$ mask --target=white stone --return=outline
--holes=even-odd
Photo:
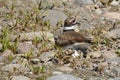
[[[30,80],[28,77],[24,76],[12,76],[14,77],[10,80]]]
[[[40,31],[38,32],[34,32],[26,33],[22,33],[18,36],[20,36],[20,40],[34,40],[36,38],[43,39],[41,38],[45,37],[45,39],[47,39],[51,41],[52,43],[56,42],[54,40],[54,35],[52,33],[45,31]]]
[[[72,75],[68,74],[62,74],[60,75],[56,75],[49,78],[46,80],[84,80],[82,79],[81,79]]]
[[[104,13],[103,16],[104,17],[108,20],[120,20],[120,13],[116,12],[106,12],[108,13]]]

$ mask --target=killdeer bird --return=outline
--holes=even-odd
[[[75,54],[77,57],[78,54],[76,50],[77,46],[76,48],[73,44],[81,42],[87,42],[87,43],[91,42],[91,39],[87,38],[82,34],[75,31],[76,28],[78,23],[75,18],[71,17],[70,17],[66,19],[65,18],[64,24],[63,33],[60,35],[56,37],[58,38],[55,38],[55,43],[57,46],[71,48],[75,50],[74,56]]]

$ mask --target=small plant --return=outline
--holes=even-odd
[[[105,32],[106,28],[104,27],[105,25],[104,26],[100,24],[98,24],[91,32],[93,36],[94,34],[95,39],[94,40],[94,45],[93,43],[92,48],[96,48],[96,49],[100,48],[100,44],[105,44],[107,46],[111,45],[110,44],[110,40],[106,38],[103,36],[106,31]]]
[[[117,53],[120,58],[120,49],[118,49],[117,51],[116,49],[116,55]]]
[[[33,42],[34,45],[36,45],[42,40],[38,37],[35,37],[32,42]]]
[[[12,62],[14,58],[14,56],[13,55],[9,55],[8,58],[9,61]]]
[[[45,72],[45,67],[43,66],[34,66],[32,70],[33,70],[33,73],[41,73]]]
[[[50,30],[50,21],[45,21],[44,24],[45,28],[48,30]]]
[[[33,57],[33,52],[31,50],[28,52],[23,54],[25,55],[21,56],[27,59],[31,59],[29,58]]]
[[[17,53],[17,49],[18,41],[14,42],[14,43],[9,45],[9,49],[15,54]]]
[[[49,37],[45,37],[49,35],[43,32],[42,35],[43,33],[41,40],[41,47],[39,49],[40,54],[42,52],[43,52],[53,49],[54,47],[54,43],[52,44],[51,42],[50,44],[50,39],[54,37],[53,36]]]
[[[47,78],[47,76],[46,75],[42,75],[42,76],[36,78],[36,80],[46,80]]]
[[[0,41],[3,45],[2,47],[2,51],[6,51],[4,50],[9,49],[12,51],[14,52],[12,53],[16,53],[16,52],[18,41],[16,41],[13,43],[11,43],[10,38],[10,32],[8,28],[6,28],[8,27],[4,28],[1,36]]]
[[[44,1],[40,0],[39,4],[38,5],[38,9],[41,10],[42,8],[42,2]]]
[[[2,47],[2,51],[4,51],[9,48],[10,44],[10,37],[9,33],[10,35],[8,28],[7,27],[5,28],[4,29],[2,33],[0,41],[3,45]]]

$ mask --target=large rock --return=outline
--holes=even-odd
[[[14,72],[15,68],[17,71],[26,72],[24,71],[29,71],[29,69],[24,67],[23,65],[19,64],[9,64],[7,65],[2,67],[1,70],[3,71]]]
[[[106,80],[120,80],[120,77],[116,77],[118,78],[112,78]]]
[[[67,66],[59,66],[61,67],[57,67],[57,71],[58,70],[62,72],[72,72],[73,70],[73,69]]]
[[[105,34],[104,36],[108,38],[109,40],[109,38],[116,39],[120,39],[120,28],[115,28],[117,29],[114,29],[106,33]]]
[[[78,5],[82,5],[89,4],[93,4],[93,0],[75,0],[75,2],[74,3]]]
[[[115,67],[110,71],[116,75],[120,75],[120,66],[116,67]]]
[[[6,58],[10,56],[13,56],[13,52],[12,51],[7,49],[8,50],[6,50],[0,55]]]
[[[103,58],[108,59],[116,58],[117,57],[117,53],[116,55],[115,51],[109,50],[111,51],[106,50],[102,50],[102,54]]]
[[[115,63],[120,64],[120,57],[114,57],[116,58],[108,59],[107,58],[107,62],[110,63]]]
[[[119,2],[120,2],[119,0],[117,1],[118,0],[113,0],[110,4],[110,5],[115,6],[119,6]]]
[[[84,80],[82,79],[81,79],[72,75],[68,74],[63,74],[61,75],[56,75],[49,78],[46,80]]]
[[[0,61],[4,61],[2,62],[6,61],[6,59],[10,58],[8,57],[13,57],[14,56],[13,52],[7,49],[7,50],[4,51],[0,56]]]
[[[42,10],[51,9],[55,6],[49,2],[51,1],[43,0],[41,0],[41,6],[39,6],[39,9],[44,9]],[[33,0],[33,1],[34,1],[35,0]]]
[[[78,14],[76,18],[77,20],[77,21],[81,24],[77,26],[79,26],[81,30],[88,30],[89,31],[95,28],[95,25],[98,24],[98,20],[99,21],[97,17],[98,15],[94,13],[90,13],[89,10],[82,7],[76,7],[78,8],[74,8],[70,10],[73,14]]]
[[[87,58],[100,58],[102,55],[103,54],[99,51],[95,51],[91,52],[87,54]]]
[[[91,75],[90,78],[89,76],[87,80],[105,80],[106,78],[94,76]]]
[[[120,13],[114,12],[109,12],[105,13],[102,15],[105,19],[110,20],[120,20]]]
[[[45,13],[47,13],[45,17],[44,16],[43,21],[48,21],[51,26],[56,26],[58,22],[61,22],[61,20],[63,24],[63,22],[67,17],[63,12],[55,10],[49,10]]]
[[[100,64],[99,62],[97,69],[99,72],[103,72],[108,69],[108,63],[106,62],[101,62]]]
[[[43,39],[43,37],[47,40],[51,41],[52,43],[56,42],[54,40],[54,35],[52,33],[45,31],[40,31],[38,32],[34,32],[26,33],[22,33],[18,36],[21,38],[19,39],[23,41],[24,40],[34,40],[36,38],[41,39],[39,40]]]
[[[24,43],[19,43],[17,47],[17,52],[20,53],[27,53],[31,52],[34,53],[38,53],[38,51],[36,47],[31,43],[27,42],[22,42]]]
[[[39,58],[41,58],[39,59],[45,62],[49,61],[51,59],[55,56],[55,53],[51,51],[49,52],[45,52],[41,54]]]
[[[12,76],[14,77],[10,80],[30,80],[28,77],[24,76]]]

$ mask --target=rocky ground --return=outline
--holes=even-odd
[[[0,80],[120,80],[120,0],[0,0]],[[72,50],[62,48],[55,46],[55,42],[54,37],[60,33],[63,27],[63,23],[66,18],[71,16],[76,18],[79,23],[80,23],[79,27],[80,33],[93,37],[94,42],[90,44],[86,43],[80,43],[83,50],[87,48],[87,52],[86,57],[87,58],[83,57],[83,52],[78,51],[80,55],[76,57],[72,57]]]

